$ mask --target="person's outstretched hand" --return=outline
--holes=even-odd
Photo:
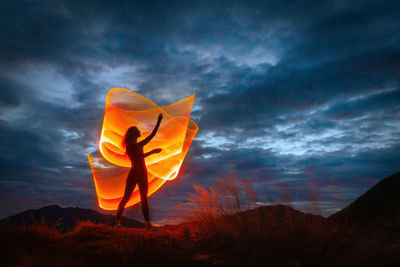
[[[161,113],[160,113],[158,117],[158,120],[160,123],[163,117]]]
[[[156,148],[158,149],[154,149],[154,153],[159,153],[163,150],[160,148]]]

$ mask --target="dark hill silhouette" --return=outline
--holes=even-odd
[[[329,219],[337,223],[357,224],[359,226],[376,229],[391,228],[395,228],[400,233],[400,173],[396,173],[380,181],[365,193],[344,209],[330,216]]]
[[[76,207],[72,207],[62,208],[57,205],[49,205],[51,206],[46,206],[39,209],[31,210],[32,209],[26,211],[6,218],[0,221],[0,226],[7,227],[16,227],[20,226],[25,227],[44,222],[49,226],[55,226],[59,231],[63,233],[74,229],[78,221],[90,221],[95,224],[103,224],[112,225],[116,216],[103,214],[91,209],[84,209]],[[143,223],[124,217],[123,216],[122,223],[125,227],[131,227],[140,228],[145,227]]]
[[[264,206],[249,210],[238,213],[239,217],[245,217],[256,218],[261,220],[264,219],[268,221],[275,222],[283,223],[294,220],[298,221],[307,222],[317,221],[322,222],[326,220],[323,216],[310,214],[299,211],[290,206],[279,204],[278,205]]]

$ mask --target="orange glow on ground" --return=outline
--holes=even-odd
[[[190,118],[191,111],[195,95],[165,107],[160,107],[141,95],[123,88],[114,88],[107,94],[103,124],[99,146],[99,150],[101,154],[95,155],[88,153],[88,157],[92,172],[100,209],[117,210],[119,203],[123,196],[127,176],[130,169],[131,163],[128,157],[124,152],[122,146],[122,138],[129,127],[137,126],[141,132],[140,141],[150,134],[156,123],[158,115],[162,113],[163,119],[156,135],[144,148],[144,153],[157,148],[162,148],[162,152],[150,156],[145,159],[148,171],[149,187],[148,197],[157,191],[165,182],[176,178],[190,145],[198,130],[198,126]],[[136,187],[126,207],[131,206],[140,202],[140,197],[138,187]]]

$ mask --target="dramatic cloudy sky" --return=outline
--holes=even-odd
[[[195,184],[205,187],[234,178],[251,185],[256,192],[258,204],[290,203],[300,209],[328,215],[342,208],[381,179],[400,170],[400,7],[397,1],[247,1],[200,1],[196,3],[175,3],[171,1],[144,1],[138,4],[131,1],[85,1],[1,1],[0,6],[0,179],[0,218],[28,209],[54,204],[98,209],[92,176],[86,154],[96,149],[102,122],[106,94],[111,88],[120,87],[136,91],[160,105],[167,105],[196,93],[192,118],[199,124],[199,130],[177,180],[166,184],[149,202],[156,222],[173,219],[178,203],[185,203]],[[142,219],[139,208],[132,208],[125,213],[133,218]]]

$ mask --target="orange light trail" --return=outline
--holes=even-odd
[[[191,120],[190,116],[195,95],[189,97],[165,107],[160,107],[146,98],[129,90],[120,88],[113,88],[107,95],[103,123],[99,145],[100,154],[96,156],[87,153],[92,172],[98,200],[99,207],[106,210],[117,210],[119,203],[123,196],[126,180],[131,164],[122,147],[122,138],[129,127],[137,126],[141,132],[141,137],[138,142],[150,134],[157,120],[158,116],[161,112],[164,118],[155,137],[144,147],[145,153],[156,148],[162,148],[161,153],[154,154],[145,158],[148,174],[149,188],[148,197],[157,191],[166,181],[175,179],[192,142],[198,130],[197,124]],[[138,187],[136,187],[126,207],[132,206],[140,202],[140,197]]]

